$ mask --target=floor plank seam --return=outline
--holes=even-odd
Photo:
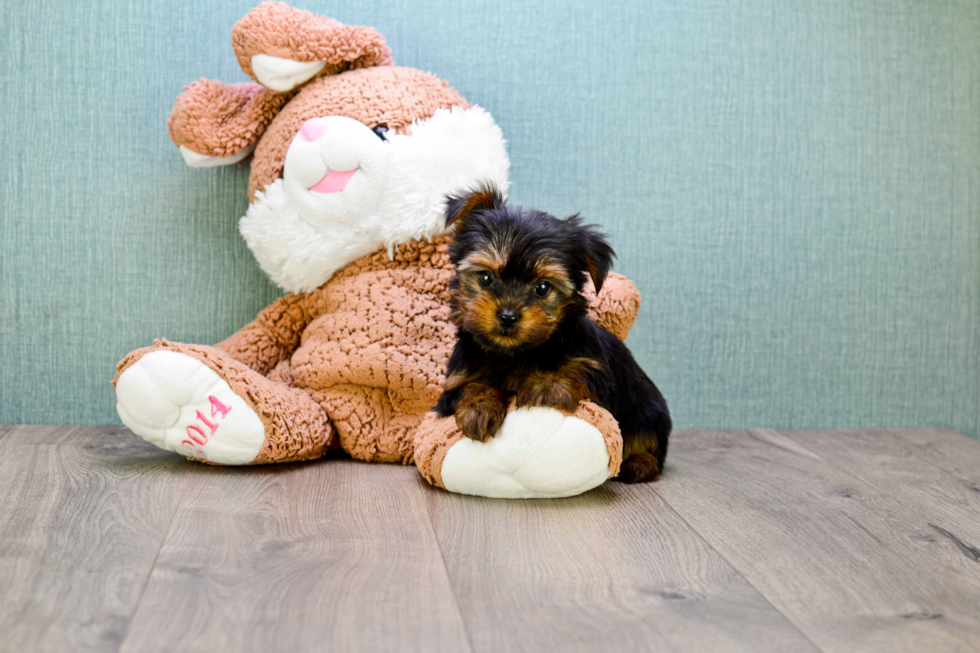
[[[653,486],[652,490],[661,501],[682,521],[696,534],[703,540],[708,547],[712,550],[740,577],[751,587],[779,614],[808,642],[818,651],[826,653],[825,649],[819,646],[802,630],[798,624],[773,603],[765,593],[745,576],[740,569],[733,564],[706,536],[697,529],[678,511]]]
[[[179,498],[164,534],[161,540],[140,592],[138,599],[131,613],[124,633],[116,650],[121,652],[130,633],[133,620],[139,609],[162,550],[168,539],[180,508],[187,491],[187,483],[185,478],[184,487]]]
[[[451,581],[450,575],[441,543],[435,529],[429,503],[425,495],[428,490],[422,483],[421,476],[416,475],[417,485],[421,493],[422,499],[425,505],[426,514],[429,520],[429,526],[437,548],[439,552],[447,582],[453,597],[453,603],[455,607],[469,646],[470,653],[476,653],[477,649],[474,647],[468,624],[467,624],[460,606],[458,597]]]

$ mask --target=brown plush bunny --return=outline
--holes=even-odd
[[[445,195],[489,180],[506,192],[509,164],[502,134],[487,111],[468,103],[445,82],[426,72],[393,66],[385,40],[372,28],[349,26],[277,3],[262,3],[234,26],[233,43],[241,67],[257,84],[231,84],[200,80],[178,98],[167,126],[187,163],[198,168],[235,163],[251,157],[250,206],[239,227],[261,266],[287,293],[223,343],[213,346],[166,342],[132,352],[119,363],[115,383],[119,416],[133,432],[156,445],[206,463],[241,465],[314,459],[337,447],[360,460],[415,463],[430,482],[456,492],[501,497],[565,497],[590,489],[618,472],[622,445],[616,423],[604,410],[585,402],[570,416],[546,407],[512,410],[497,435],[484,444],[461,437],[453,419],[437,419],[428,412],[439,396],[454,334],[448,307],[449,266],[443,213]],[[638,311],[639,296],[631,281],[612,274],[591,306],[595,320],[624,339]]]

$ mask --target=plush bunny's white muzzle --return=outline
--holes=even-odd
[[[362,122],[342,116],[331,116],[308,119],[294,138],[287,152],[284,167],[284,187],[296,210],[311,224],[324,227],[352,225],[376,214],[384,191],[384,179],[390,145],[381,139]]]
[[[308,292],[324,284],[337,269],[384,246],[391,252],[398,244],[439,235],[444,229],[444,196],[490,181],[506,192],[508,185],[509,162],[502,133],[489,114],[479,107],[455,108],[438,110],[429,120],[412,123],[410,135],[388,132],[384,140],[361,122],[342,116],[316,117],[306,121],[293,139],[285,157],[283,178],[265,186],[240,222],[240,230],[263,270],[287,292]]]

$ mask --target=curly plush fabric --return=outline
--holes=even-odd
[[[586,283],[583,292],[590,304],[590,316],[598,324],[612,333],[621,340],[626,340],[630,330],[637,317],[640,305],[640,294],[633,282],[622,275],[610,272],[600,294],[597,297],[590,281]]]
[[[445,489],[441,474],[442,464],[450,448],[465,437],[455,424],[455,420],[447,418],[440,418],[434,413],[428,413],[414,434],[415,464],[420,473],[426,480],[431,485]]]
[[[252,57],[258,54],[275,56],[301,62],[326,62],[326,66],[319,72],[319,76],[334,75],[347,70],[392,64],[391,52],[384,39],[377,31],[370,27],[348,26],[328,17],[315,15],[310,12],[296,9],[282,2],[263,2],[236,23],[232,31],[232,44],[240,66],[247,75],[258,81],[251,64]]]
[[[319,116],[347,116],[373,128],[381,124],[397,133],[409,133],[412,121],[428,119],[439,109],[470,106],[449,84],[428,72],[391,66],[390,52],[381,36],[372,28],[348,26],[274,1],[260,4],[235,25],[232,43],[243,71],[256,80],[250,58],[258,53],[300,62],[325,61],[327,65],[300,89],[279,93],[251,84],[224,84],[203,79],[187,87],[175,104],[167,125],[172,141],[202,155],[226,157],[258,142],[250,169],[249,198],[254,201],[256,192],[281,177],[287,149],[304,121]]]
[[[233,155],[255,144],[264,133],[267,127],[294,94],[272,92],[257,84],[248,83],[226,84],[216,81],[202,79],[184,88],[184,93],[179,96],[168,120],[168,133],[173,141],[203,155],[225,157]]]

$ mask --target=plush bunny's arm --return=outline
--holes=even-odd
[[[622,275],[610,272],[604,283],[601,292],[597,297],[591,285],[587,282],[584,293],[589,301],[589,315],[596,323],[616,336],[621,340],[625,340],[638,314],[640,303],[640,294],[633,282]]]
[[[171,138],[177,145],[186,162],[193,167],[212,167],[240,162],[249,156],[270,123],[293,94],[274,93],[257,84],[249,83],[228,84],[202,79],[186,87],[177,99],[168,120],[168,131]]]
[[[303,331],[316,316],[313,310],[315,304],[311,293],[285,295],[262,311],[255,320],[216,346],[219,349],[261,374],[266,375],[282,361],[288,359],[299,346]]]

